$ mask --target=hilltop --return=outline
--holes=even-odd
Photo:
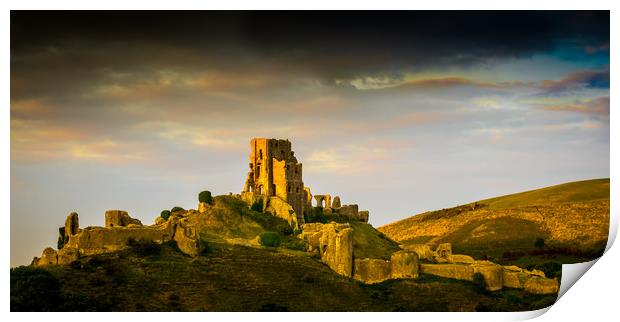
[[[482,200],[451,208],[427,212],[404,219],[378,228],[384,234],[402,244],[422,244],[435,245],[446,242],[452,243],[454,251],[466,253],[478,258],[488,258],[504,263],[527,263],[528,255],[551,258],[563,263],[576,262],[593,259],[601,255],[607,242],[609,223],[609,179],[596,179],[562,184],[544,188]]]
[[[251,209],[242,201],[230,196],[215,196],[211,207],[197,217],[197,224],[204,247],[196,257],[181,252],[174,240],[160,244],[144,240],[130,242],[125,249],[80,257],[67,265],[23,266],[11,270],[11,310],[110,311],[447,311],[528,310],[546,307],[555,301],[556,294],[530,294],[521,289],[508,289],[493,293],[482,289],[474,283],[429,275],[422,275],[414,279],[397,279],[375,284],[367,284],[341,275],[322,262],[316,252],[308,252],[306,242],[298,237],[285,220]],[[341,217],[333,217],[338,221],[353,228],[353,257],[390,258],[390,254],[400,250],[398,244],[366,223]],[[260,236],[266,233],[275,233],[282,241],[276,246],[263,246]],[[183,216],[192,210],[177,211],[175,216]]]
[[[214,196],[207,189],[198,193],[198,209],[173,208],[161,212],[149,226],[122,210],[106,210],[104,226],[80,227],[78,213],[71,212],[58,230],[57,250],[49,246],[26,267],[11,269],[11,310],[106,310],[165,311],[172,310],[243,311],[436,311],[526,310],[546,307],[554,302],[559,288],[560,268],[544,261],[531,262],[525,268],[509,264],[479,253],[530,246],[532,238],[544,237],[549,245],[563,240],[578,241],[578,246],[598,247],[599,222],[604,219],[605,198],[596,188],[574,194],[575,188],[551,189],[545,193],[556,197],[554,204],[538,205],[546,198],[544,193],[509,196],[421,215],[380,231],[368,224],[369,210],[359,210],[358,204],[343,204],[339,196],[313,193],[302,181],[302,168],[292,150],[290,140],[252,139],[249,169],[242,193]],[[585,228],[575,228],[574,213],[595,212],[590,219],[593,224]]]

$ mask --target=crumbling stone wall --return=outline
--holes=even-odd
[[[303,196],[304,202],[304,212],[311,211],[312,209],[312,201],[313,197],[311,191],[312,190],[308,187],[304,187],[304,198]]]
[[[360,211],[358,212],[358,216],[360,220],[360,221],[368,223],[369,217],[369,211],[365,210],[364,211]]]
[[[348,223],[342,224],[332,222],[327,224],[317,223],[310,223],[304,224],[302,232],[298,237],[308,242],[308,250],[312,252],[318,252],[322,262],[326,263],[334,271],[344,276],[351,277],[353,269],[353,230]]]
[[[314,199],[316,200],[316,207],[319,207],[324,208],[324,205],[325,195],[314,195]]]
[[[544,272],[536,270],[530,271],[514,266],[502,266],[489,261],[476,261],[472,258],[466,255],[453,255],[449,251],[450,257],[446,251],[452,247],[449,243],[440,245],[435,252],[435,259],[438,264],[420,264],[420,273],[462,280],[473,281],[474,274],[479,273],[483,276],[487,290],[494,291],[499,290],[505,287],[525,289],[527,292],[539,294],[550,294],[557,293],[559,286],[557,279],[552,279],[545,276]],[[446,259],[450,259],[449,263]]]
[[[132,225],[143,226],[140,220],[132,218],[129,215],[126,211],[118,210],[107,210],[105,213],[105,227],[109,228],[116,227],[126,227]]]
[[[335,196],[332,202],[332,203],[331,207],[335,209],[337,209],[341,207],[341,203],[340,198],[339,196]]]
[[[356,204],[353,204],[349,205],[342,205],[339,209],[339,213],[343,215],[346,215],[352,217],[358,217],[358,205]]]
[[[65,234],[64,243],[68,242],[72,236],[76,235],[79,231],[79,221],[78,214],[75,212],[71,212],[67,217],[65,221],[65,227],[64,232]]]

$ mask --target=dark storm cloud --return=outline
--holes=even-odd
[[[291,68],[316,74],[328,80],[339,77],[351,77],[361,73],[395,73],[407,69],[453,66],[467,66],[496,58],[529,56],[536,53],[549,52],[566,43],[582,48],[609,41],[609,12],[322,12],[286,12],[12,12],[11,27],[12,67],[22,68],[22,58],[51,55],[57,52],[75,55],[71,62],[77,66],[133,66],[139,59],[143,65],[187,67],[214,66],[233,68]]]

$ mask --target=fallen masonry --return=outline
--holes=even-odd
[[[420,273],[461,280],[474,281],[475,274],[481,274],[484,279],[486,289],[490,291],[497,291],[505,287],[524,289],[530,293],[547,294],[557,293],[559,286],[557,279],[546,278],[544,273],[536,270],[530,271],[513,266],[502,266],[492,262],[483,260],[475,260],[468,255],[452,254],[450,243],[440,244],[434,252],[426,245],[416,245],[392,254],[390,260],[371,258],[358,259],[353,257],[353,241],[352,237],[353,229],[347,224],[338,224],[333,222],[326,224],[314,223],[305,225],[303,231],[298,237],[306,241],[309,246],[309,252],[318,249],[322,261],[339,274],[370,284],[382,282],[390,279],[409,278],[416,278]],[[420,259],[430,260],[435,263],[420,263]]]

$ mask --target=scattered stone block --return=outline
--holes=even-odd
[[[405,246],[405,249],[408,250],[414,251],[418,255],[419,259],[424,260],[433,260],[434,256],[434,253],[428,245],[422,244],[410,244]]]
[[[420,264],[420,273],[455,279],[473,281],[474,270],[471,265],[457,264]]]
[[[390,261],[379,259],[364,258],[366,259],[355,259],[354,268],[355,266],[355,272],[353,278],[368,284],[372,284],[381,282],[391,278],[391,265]]]
[[[488,261],[476,261],[472,266],[474,270],[474,274],[479,272],[484,278],[487,290],[494,291],[502,289],[503,285],[503,278],[504,274],[502,266]]]
[[[473,257],[467,255],[457,254],[453,254],[452,257],[452,261],[453,263],[462,264],[473,264],[475,261]]]
[[[439,244],[435,252],[435,256],[434,258],[435,262],[440,263],[451,263],[453,262],[451,244],[449,243],[441,243],[443,244]]]
[[[419,262],[417,253],[410,251],[399,251],[391,254],[391,278],[417,278],[419,274]]]
[[[525,283],[524,288],[527,292],[535,294],[556,294],[559,289],[559,282],[555,279],[546,278],[538,276],[533,276]]]
[[[320,248],[321,260],[337,273],[347,277],[352,277],[353,255],[353,230],[349,224],[342,224],[330,223],[324,225],[322,231],[320,239]]]

